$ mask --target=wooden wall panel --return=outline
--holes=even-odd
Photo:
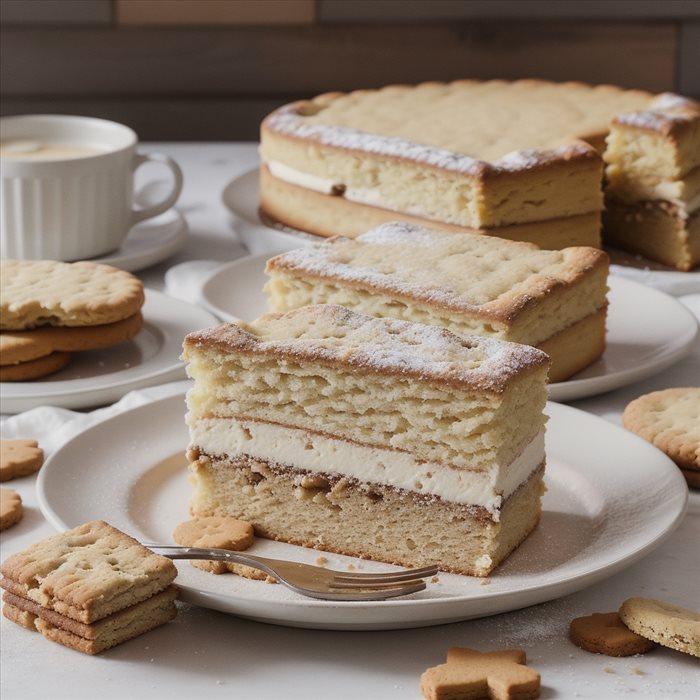
[[[115,0],[115,17],[118,25],[187,25],[191,26],[214,25],[289,24],[308,24],[314,22],[316,4],[314,0],[128,0]]]

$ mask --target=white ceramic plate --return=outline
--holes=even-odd
[[[92,260],[96,262],[109,264],[124,270],[131,271],[141,270],[164,260],[180,250],[185,244],[188,233],[187,222],[181,213],[174,209],[171,209],[161,215],[141,222],[132,228],[118,250]]]
[[[609,309],[607,327],[607,346],[603,357],[568,381],[549,385],[549,393],[551,400],[568,401],[594,395],[633,383],[667,368],[689,350],[698,332],[698,324],[690,311],[678,301],[663,293],[627,279],[610,277]],[[271,254],[265,253],[233,261],[215,270],[203,283],[201,293],[202,303],[213,313],[224,320],[252,320],[267,310],[262,288],[268,278],[264,274],[265,262]]]
[[[147,289],[145,303],[142,309],[145,321],[143,329],[131,340],[112,348],[76,353],[67,368],[44,379],[31,382],[5,382],[0,384],[0,405],[3,413],[18,413],[42,405],[50,405],[73,409],[90,407],[114,402],[131,390],[185,378],[184,364],[180,359],[183,338],[188,332],[215,324],[218,320],[205,310],[156,291]]]
[[[222,201],[234,218],[236,232],[250,254],[281,252],[325,240],[320,237],[277,224],[272,224],[261,219],[259,212],[260,193],[259,188],[259,169],[255,168],[233,179],[222,192]]]
[[[660,544],[674,529],[684,513],[688,489],[677,467],[660,451],[631,433],[587,413],[550,402],[547,438],[547,491],[541,525],[483,586],[481,579],[444,573],[422,593],[391,601],[341,603],[304,598],[284,587],[230,575],[215,576],[178,562],[181,597],[188,602],[261,621],[301,627],[337,629],[385,629],[426,626],[494,614],[550,600],[581,589],[628,566]],[[174,526],[186,519],[189,488],[183,453],[189,438],[184,423],[184,396],[177,395],[117,415],[79,434],[51,457],[39,473],[37,487],[41,511],[57,529],[66,529],[93,519],[103,519],[142,541],[170,542]],[[253,551],[266,555],[314,563],[319,551],[258,538]],[[327,553],[328,567],[343,570],[352,562],[361,571],[394,569],[386,565]]]

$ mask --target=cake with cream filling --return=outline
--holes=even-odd
[[[257,535],[315,548],[409,566],[438,564],[442,570],[485,576],[525,539],[539,521],[543,488],[547,355],[533,347],[480,337],[462,337],[440,327],[366,316],[336,305],[315,305],[280,314],[266,314],[252,323],[226,324],[187,335],[183,354],[194,382],[187,397],[190,444],[188,455],[194,486],[190,507],[194,516],[229,515],[252,522]]]
[[[606,194],[606,207],[603,218],[605,242],[687,272],[700,263],[700,103],[684,98],[668,98],[655,102],[655,110],[620,114],[613,121],[605,152],[607,185]]]
[[[265,287],[269,310],[280,312],[316,303],[335,303],[366,314],[443,326],[460,335],[478,335],[536,346],[548,353],[552,360],[550,382],[563,381],[598,358],[605,348],[605,336],[608,257],[602,251],[588,247],[572,247],[558,251],[538,250],[537,245],[472,234],[448,234],[401,222],[393,222],[369,231],[355,239],[336,237],[316,245],[280,254],[267,262],[266,271],[270,278]]]
[[[261,125],[261,211],[268,219],[319,235],[354,237],[373,227],[397,219],[459,232],[467,230],[537,243],[542,248],[558,249],[572,245],[600,245],[602,158],[610,121],[617,113],[648,109],[656,97],[648,92],[570,82],[556,83],[538,80],[502,81],[461,80],[449,83],[429,82],[414,86],[395,85],[376,90],[359,90],[349,93],[329,93],[281,107],[269,115]]]

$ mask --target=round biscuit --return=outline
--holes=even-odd
[[[572,642],[581,648],[592,653],[597,653],[610,656],[621,657],[643,653],[654,647],[655,643],[631,631],[621,620],[617,612],[611,613],[593,613],[592,615],[576,618],[570,623],[569,635]]]
[[[625,601],[619,611],[620,618],[629,629],[638,634],[662,645],[700,658],[700,615],[693,611],[677,606],[652,599],[640,598],[632,598]]]
[[[32,361],[0,366],[0,382],[17,382],[28,381],[44,377],[60,370],[67,366],[71,357],[70,353],[56,352]]]
[[[4,530],[12,526],[21,520],[23,516],[22,500],[18,493],[11,489],[0,488],[0,531]]]
[[[124,342],[134,337],[143,328],[143,315],[138,312],[122,320],[112,323],[93,326],[75,327],[47,326],[25,331],[7,331],[0,333],[0,365],[8,365],[30,361],[57,351],[66,352],[75,352],[107,348]]]
[[[87,261],[69,263],[46,260],[1,260],[0,265],[0,330],[22,330],[44,325],[65,326],[90,326],[117,322],[135,314],[141,309],[145,299],[142,282],[130,273],[111,266]]]
[[[700,387],[685,387],[662,390],[643,395],[628,404],[623,413],[622,422],[625,427],[651,443],[664,452],[682,469],[700,469]]]
[[[21,439],[0,440],[0,481],[5,481],[34,473],[39,470],[43,463],[44,455],[43,451],[35,440]]]

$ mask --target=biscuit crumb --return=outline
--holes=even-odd
[[[490,585],[491,582],[489,578],[482,578],[480,581],[480,585],[482,586],[486,586]]]
[[[431,578],[431,582],[435,584],[440,582],[438,581],[440,580],[438,576],[434,576]]]
[[[630,673],[636,675],[646,675],[644,671],[640,668],[635,666],[635,667],[630,668]]]
[[[349,571],[353,571],[357,569],[356,568],[353,564],[348,564],[347,566],[347,570]]]
[[[324,556],[318,556],[316,560],[316,564],[319,566],[325,566],[328,562],[329,560]]]
[[[602,669],[605,673],[615,674],[613,673],[615,673],[614,669],[608,666],[604,666]]]

